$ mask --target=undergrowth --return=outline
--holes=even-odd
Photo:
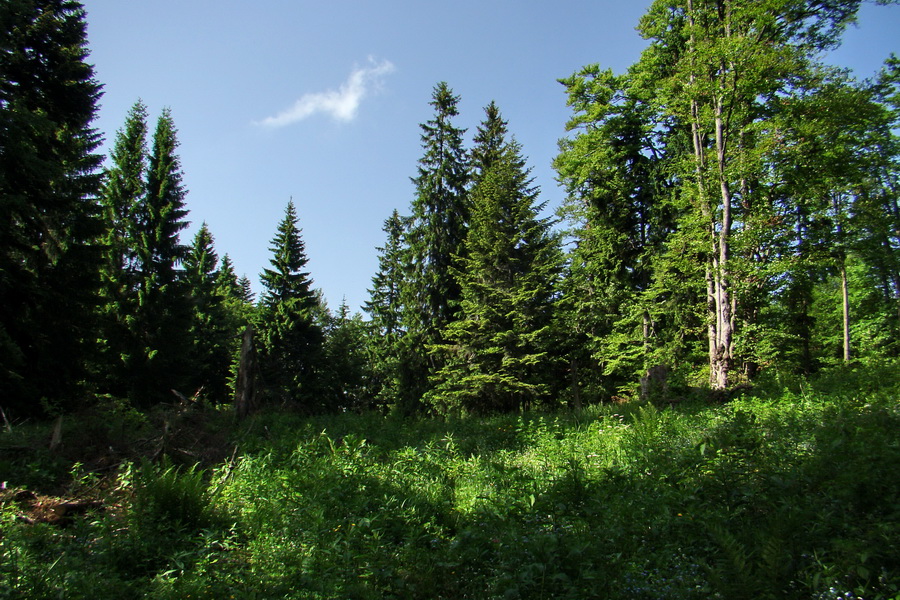
[[[726,404],[593,406],[579,413],[506,415],[482,419],[412,421],[366,414],[308,418],[286,413],[265,413],[230,428],[233,458],[194,465],[190,460],[127,461],[96,491],[107,508],[78,517],[66,527],[20,521],[22,506],[7,497],[0,512],[0,598],[596,598],[669,599],[716,598],[892,599],[900,597],[900,457],[897,376],[892,364],[828,373],[811,382],[771,382]],[[81,475],[82,486],[97,488],[96,481]],[[24,482],[9,480],[9,489],[27,487]]]

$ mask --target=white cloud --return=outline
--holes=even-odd
[[[286,126],[320,113],[328,114],[337,121],[350,121],[355,118],[362,100],[381,85],[384,77],[394,71],[395,67],[391,62],[384,60],[377,62],[370,57],[368,66],[354,69],[348,78],[337,90],[306,94],[300,97],[293,106],[273,116],[268,117],[258,122],[259,125],[275,128]]]

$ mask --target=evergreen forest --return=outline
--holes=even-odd
[[[862,0],[655,0],[637,26],[649,46],[623,74],[593,63],[555,82],[570,110],[553,164],[566,199],[550,212],[512,125],[492,100],[471,137],[458,125],[460,98],[446,81],[434,85],[408,204],[387,215],[364,313],[328,306],[309,269],[300,211],[290,199],[268,242],[270,263],[258,276],[258,295],[204,222],[187,241],[190,211],[176,123],[169,108],[154,115],[137,99],[101,156],[104,134],[93,127],[104,88],[90,62],[86,12],[77,0],[0,0],[0,598],[814,598],[818,600],[900,599],[900,402],[900,59],[891,55],[874,78],[862,80],[821,60],[854,21]]]

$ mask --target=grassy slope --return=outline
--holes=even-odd
[[[311,419],[268,413],[232,431],[239,460],[218,462],[205,473],[165,464],[125,464],[114,485],[102,485],[82,473],[82,486],[96,486],[113,509],[75,521],[69,528],[14,523],[18,505],[5,502],[0,550],[0,597],[135,598],[728,598],[893,598],[900,582],[900,409],[894,365],[826,376],[798,391],[759,392],[723,406],[683,405],[672,408],[631,405],[593,407],[580,414],[504,416],[481,420],[407,422],[363,414]],[[194,428],[216,429],[209,421],[192,420]]]

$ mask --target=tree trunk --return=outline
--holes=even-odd
[[[731,196],[726,175],[727,130],[721,98],[715,98],[713,107],[715,118],[714,125],[717,173],[721,196],[719,206],[714,206],[707,186],[706,165],[706,148],[700,99],[693,97],[690,103],[691,132],[699,207],[705,221],[709,238],[709,254],[706,273],[709,347],[710,382],[712,389],[719,391],[726,389],[732,360],[734,317],[733,302],[729,286],[728,275],[732,219],[731,214]],[[696,43],[694,35],[694,9],[692,0],[688,0],[687,9],[691,30],[689,42],[692,50]],[[689,81],[692,86],[696,83],[698,68],[693,62]],[[722,214],[720,223],[717,212],[720,205]]]
[[[256,388],[255,384],[257,365],[253,327],[248,324],[243,333],[238,374],[235,388],[235,407],[238,418],[243,419],[256,410]]]
[[[732,225],[731,205],[732,201],[731,193],[726,175],[726,149],[727,141],[721,101],[717,99],[715,103],[715,136],[722,217],[717,234],[714,227],[713,235],[717,237],[713,245],[714,255],[717,250],[716,265],[713,274],[715,285],[715,310],[716,330],[714,371],[710,374],[713,390],[722,391],[727,388],[733,353],[734,301],[730,288],[729,274],[730,248],[730,236]]]
[[[836,230],[838,251],[837,256],[838,267],[841,279],[842,309],[842,330],[843,352],[843,362],[848,364],[851,358],[850,335],[850,326],[849,285],[847,276],[846,261],[846,254],[844,250],[844,240],[842,222],[843,210],[841,194],[834,194],[832,197],[832,206],[836,223]]]
[[[849,298],[849,287],[845,260],[842,256],[840,263],[840,270],[842,294],[843,324],[843,361],[848,364],[851,359],[850,311]]]
[[[570,370],[572,401],[572,408],[579,413],[582,410],[583,406],[581,395],[581,389],[579,379],[579,366],[577,358],[573,357],[570,362]]]

